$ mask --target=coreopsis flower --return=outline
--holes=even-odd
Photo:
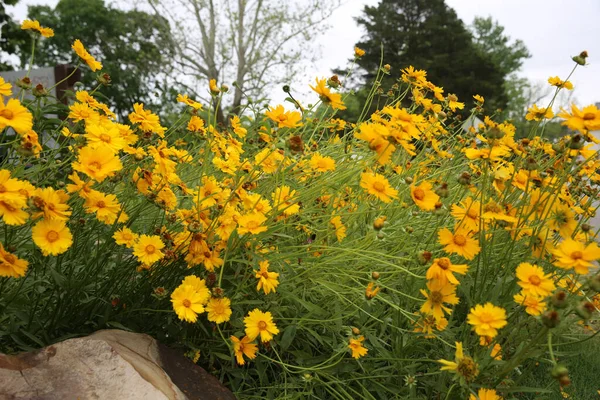
[[[593,267],[593,261],[600,259],[600,247],[594,242],[587,245],[579,241],[568,238],[559,244],[555,249],[551,249],[550,252],[554,255],[556,259],[553,264],[558,267],[567,270],[574,269],[577,274],[586,275],[589,271],[589,269]]]
[[[263,198],[260,194],[256,193],[250,193],[246,192],[242,196],[241,195],[244,209],[251,211],[255,211],[264,214],[268,213],[272,208],[268,200]]]
[[[254,234],[258,234],[267,231],[268,227],[263,225],[263,224],[267,219],[262,213],[254,211],[247,214],[244,214],[238,218],[238,229],[237,227],[238,234],[242,235],[247,233]]]
[[[22,22],[21,27],[22,30],[34,30],[40,33],[43,37],[48,38],[52,37],[54,36],[54,32],[52,28],[44,27],[40,25],[39,21],[35,20],[27,20],[27,19]]]
[[[265,113],[265,115],[272,120],[277,123],[279,128],[287,127],[288,128],[293,128],[297,127],[302,126],[301,120],[302,116],[299,112],[295,111],[285,111],[283,105],[279,105],[274,108],[270,107]]]
[[[413,66],[410,66],[402,70],[402,75],[401,77],[403,82],[413,85],[417,87],[421,87],[425,85],[427,81],[426,78],[427,72],[423,70],[415,70]]]
[[[194,287],[190,285],[182,284],[174,290],[171,296],[171,301],[175,312],[180,320],[196,323],[198,314],[203,313],[205,310],[202,300],[202,295],[195,291]]]
[[[70,231],[66,225],[65,221],[56,219],[52,220],[47,219],[43,219],[36,224],[32,229],[32,241],[41,249],[44,256],[61,254],[67,251],[71,246],[73,242],[72,235]]]
[[[42,150],[42,147],[39,141],[39,136],[34,130],[30,130],[26,133],[21,135],[21,138],[19,151],[21,154],[34,156],[38,159]]]
[[[436,337],[433,333],[434,330],[441,331],[445,330],[448,324],[448,320],[445,318],[436,319],[433,315],[429,314],[430,315],[423,315],[413,324],[415,325],[414,332],[423,333],[425,338],[430,339]]]
[[[18,278],[24,276],[27,270],[28,266],[28,261],[19,258],[13,254],[5,250],[2,244],[0,242],[0,277],[9,277]]]
[[[33,116],[21,103],[18,99],[9,99],[5,105],[4,99],[0,99],[0,130],[10,127],[14,129],[18,134],[22,135],[27,133],[33,129]]]
[[[316,86],[310,86],[310,88],[318,94],[322,102],[329,105],[334,109],[345,110],[346,108],[343,102],[339,93],[332,93],[330,89],[326,86],[326,82],[327,82],[325,78],[320,79],[316,78]]]
[[[276,292],[276,288],[279,284],[278,277],[279,277],[279,273],[269,271],[269,260],[259,261],[259,270],[255,271],[255,276],[258,280],[257,287],[257,291],[263,290],[265,294],[269,294],[271,292]]]
[[[498,396],[496,391],[497,390],[491,389],[480,388],[477,393],[477,398],[474,394],[470,393],[469,400],[501,400],[503,399],[499,396]]]
[[[435,209],[435,205],[439,202],[440,198],[432,189],[432,185],[429,181],[424,181],[418,186],[412,185],[410,188],[411,197],[415,204],[421,209],[426,211],[430,211]]]
[[[50,187],[41,189],[39,188],[34,190],[31,197],[33,205],[37,212],[34,212],[32,216],[35,219],[42,217],[46,219],[55,219],[67,221],[72,213],[69,209],[69,205],[65,203],[69,200],[69,196],[62,190],[55,190]]]
[[[524,293],[533,295],[539,297],[547,297],[552,291],[556,289],[554,282],[553,282],[551,274],[544,274],[544,270],[539,266],[528,263],[520,263],[516,270],[516,275],[519,280],[518,285],[522,287]]]
[[[398,198],[398,190],[392,188],[386,177],[380,174],[370,172],[366,172],[361,174],[360,186],[367,191],[368,194],[373,195],[383,202],[388,203],[392,202],[392,200]]]
[[[248,316],[244,318],[245,330],[246,335],[251,341],[260,336],[262,343],[268,342],[273,339],[273,336],[278,334],[279,330],[273,321],[272,313],[268,312],[263,312],[258,309],[254,309],[248,313]]]
[[[217,79],[210,79],[209,82],[209,89],[212,95],[218,95],[221,91],[217,85],[216,80]]]
[[[524,290],[514,296],[513,299],[517,304],[525,307],[525,311],[529,314],[535,316],[541,315],[546,310],[547,306],[545,302],[542,297],[537,296]]]
[[[176,100],[178,102],[180,102],[187,105],[191,107],[195,110],[202,110],[202,104],[193,100],[189,98],[187,94],[185,95],[178,94]]]
[[[459,299],[456,295],[456,286],[455,286],[448,282],[442,282],[437,280],[427,281],[427,286],[429,293],[422,289],[420,291],[427,300],[425,302],[421,307],[420,311],[425,314],[432,314],[436,320],[441,320],[444,316],[445,313],[450,314],[451,310],[443,304],[455,305],[459,303]]]
[[[240,118],[236,115],[231,118],[230,123],[231,121],[231,126],[234,132],[238,137],[242,138],[246,137],[247,131],[247,129],[246,129],[242,126]]]
[[[451,214],[456,220],[456,225],[467,230],[475,232],[479,232],[481,206],[480,202],[473,200],[473,198],[469,196],[460,202],[459,204],[455,204],[451,206]]]
[[[464,264],[452,264],[449,258],[443,257],[434,260],[432,265],[428,269],[426,273],[426,278],[429,280],[435,279],[440,281],[444,283],[449,282],[454,285],[458,285],[460,283],[456,278],[453,273],[457,273],[463,275],[465,275],[468,269],[468,265]]]
[[[362,335],[355,339],[351,338],[349,340],[348,348],[351,350],[353,358],[357,359],[366,355],[368,351],[368,349],[364,347],[362,343],[365,339]]]
[[[106,148],[97,148],[86,146],[79,151],[77,161],[72,164],[73,169],[83,173],[92,178],[98,182],[102,182],[105,178],[114,176],[115,173],[123,168],[120,159],[113,152]]]
[[[540,108],[534,103],[528,110],[528,112],[525,117],[528,121],[536,120],[534,121],[540,121],[544,119],[550,119],[554,117],[554,113],[550,107],[546,108]]]
[[[144,109],[144,104],[140,103],[133,104],[134,112],[130,113],[128,117],[131,123],[137,124],[142,131],[147,132],[151,132],[156,133],[159,137],[164,138],[164,134],[167,129],[161,126],[159,117],[155,114],[149,110]]]
[[[456,374],[467,382],[471,382],[479,375],[479,368],[477,363],[469,356],[464,356],[463,346],[462,342],[455,342],[456,348],[454,361],[451,361],[443,359],[437,361],[442,364],[441,371],[450,371]]]
[[[446,99],[448,106],[453,112],[457,109],[463,109],[464,107],[464,103],[458,101],[458,97],[456,95],[452,94],[448,94],[448,95]]]
[[[570,238],[577,227],[578,222],[575,218],[575,214],[568,205],[564,204],[560,204],[553,207],[553,210],[549,213],[547,221],[547,226],[551,229],[558,231],[563,238]]]
[[[336,167],[335,166],[335,161],[332,157],[323,156],[318,153],[314,153],[310,159],[309,164],[312,169],[317,172],[321,172],[334,171]]]
[[[332,225],[335,230],[335,234],[338,241],[339,242],[341,242],[347,235],[346,233],[347,229],[345,225],[343,223],[341,219],[341,216],[333,216],[330,220],[330,224]]]
[[[494,221],[502,221],[510,223],[514,223],[517,222],[517,218],[507,214],[507,209],[491,199],[483,206],[483,213],[481,216],[481,218],[487,221],[491,220]]]
[[[286,216],[290,216],[299,212],[300,206],[294,199],[297,195],[296,190],[291,190],[289,186],[284,185],[276,188],[272,196],[274,206]]]
[[[199,302],[204,305],[207,303],[210,298],[210,292],[206,285],[206,281],[194,275],[187,275],[182,281],[181,285],[188,285],[192,287],[196,293],[200,294]]]
[[[155,235],[150,236],[148,235],[141,235],[138,239],[133,248],[133,255],[135,255],[141,263],[146,265],[150,265],[158,261],[164,257],[164,253],[161,251],[165,246],[159,236]]]
[[[569,81],[565,81],[561,80],[558,76],[556,76],[548,78],[548,82],[549,84],[558,88],[564,88],[568,90],[572,90],[573,88],[573,84]]]
[[[369,282],[365,290],[365,297],[369,300],[373,299],[379,292],[382,289],[373,282]]]
[[[357,58],[361,57],[365,55],[365,50],[364,50],[360,48],[355,46],[354,49],[354,54]]]
[[[277,150],[266,147],[255,155],[254,160],[255,160],[255,164],[259,166],[265,173],[270,174],[276,172],[285,159],[284,155]]]
[[[484,99],[481,95],[473,95],[473,99],[478,102],[478,103],[483,104],[485,100]]]
[[[231,302],[229,298],[223,297],[221,298],[211,298],[208,302],[205,308],[207,315],[207,319],[212,322],[218,324],[229,321],[232,311],[230,306]]]
[[[191,117],[189,123],[188,121],[187,129],[190,131],[204,134],[205,133],[206,133],[205,121],[199,117],[195,115]]]
[[[28,195],[24,194],[29,191],[34,192],[33,187],[27,182],[12,178],[9,170],[3,169],[0,172],[0,214],[5,224],[14,226],[23,225],[30,216],[24,209],[27,205]]]
[[[244,365],[245,363],[244,356],[251,360],[255,359],[258,349],[257,344],[251,343],[252,341],[248,336],[244,336],[241,340],[234,336],[231,336],[230,338],[233,344],[234,352],[236,359],[238,365]]]
[[[473,309],[472,307],[467,317],[467,322],[471,325],[473,325],[473,329],[479,336],[487,336],[494,338],[497,334],[499,329],[500,329],[507,325],[506,316],[506,312],[503,308],[495,306],[491,303],[487,303],[484,305],[476,305]]]
[[[135,233],[130,229],[126,227],[124,227],[114,233],[113,236],[117,245],[124,245],[128,248],[132,248],[138,239],[139,235]]]
[[[81,41],[77,39],[73,42],[72,48],[79,57],[90,67],[92,71],[96,71],[102,69],[102,64],[95,59],[85,48]]]
[[[111,225],[119,218],[119,222],[126,222],[128,218],[127,214],[121,210],[121,206],[117,198],[114,194],[105,194],[95,190],[93,190],[86,199],[84,206],[86,213],[95,213],[98,220],[106,224]]]
[[[488,147],[480,148],[468,148],[464,150],[465,155],[467,158],[472,160],[477,159],[488,159],[492,161],[499,161],[503,158],[511,154],[510,148],[502,144]]]
[[[86,125],[84,137],[86,138],[88,145],[95,147],[106,147],[115,154],[124,148],[127,144],[121,134],[116,124],[115,124],[110,121],[103,123],[86,123]]]
[[[562,124],[573,130],[576,130],[584,134],[586,134],[591,131],[600,130],[600,110],[594,105],[590,105],[580,110],[575,104],[571,104],[571,114],[564,110],[557,115],[565,120]]]
[[[477,240],[471,237],[469,231],[461,227],[457,227],[454,233],[445,227],[438,231],[438,241],[440,244],[445,246],[444,249],[448,254],[457,254],[468,260],[472,260],[480,251],[480,247]]]
[[[11,83],[5,81],[3,77],[0,77],[0,96],[4,96],[8,97],[12,95],[12,87]]]

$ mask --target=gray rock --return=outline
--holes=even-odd
[[[82,338],[72,339],[46,347],[38,351],[13,355],[0,355],[0,399],[13,400],[29,399],[33,400],[100,399],[117,399],[121,400],[138,399],[159,400],[210,399],[227,400],[235,398],[231,392],[221,385],[217,379],[178,353],[159,343],[148,335],[132,333],[118,330],[104,330]]]

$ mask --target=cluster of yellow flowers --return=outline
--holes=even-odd
[[[462,348],[469,341],[477,341],[487,360],[503,360],[509,342],[507,313],[538,321],[549,330],[557,325],[567,297],[573,295],[579,315],[588,316],[597,305],[581,299],[582,281],[588,277],[600,255],[591,227],[584,222],[594,214],[600,179],[600,160],[591,146],[599,141],[589,132],[600,128],[600,112],[594,105],[557,114],[574,133],[552,144],[538,137],[516,140],[514,125],[496,122],[485,115],[481,124],[465,131],[450,128],[453,114],[465,109],[465,104],[427,80],[427,72],[410,67],[403,70],[397,85],[404,85],[413,102],[391,101],[365,121],[353,125],[333,116],[345,107],[337,77],[317,79],[312,89],[332,116],[316,122],[299,103],[294,111],[279,105],[269,108],[256,120],[233,115],[228,129],[211,123],[203,112],[202,104],[181,93],[176,100],[186,107],[180,123],[168,128],[143,104],[135,103],[127,124],[119,122],[109,107],[95,99],[94,92],[78,91],[59,134],[69,150],[69,162],[62,165],[69,182],[54,187],[37,187],[9,169],[0,169],[0,216],[7,228],[31,227],[31,239],[44,256],[57,256],[73,250],[87,218],[111,234],[97,242],[112,240],[149,276],[171,268],[173,287],[167,289],[175,316],[187,323],[197,323],[203,313],[219,334],[239,322],[226,341],[240,366],[257,357],[260,344],[267,350],[280,331],[274,319],[282,316],[276,306],[290,259],[307,255],[326,264],[326,257],[369,236],[383,243],[388,233],[415,237],[416,265],[401,266],[385,260],[388,254],[377,255],[393,271],[401,270],[420,280],[409,290],[423,294],[421,300],[408,294],[410,311],[402,313],[411,322],[409,334],[433,339],[466,322],[475,334],[465,332],[461,340],[455,340],[454,361],[440,359],[441,369],[451,371],[468,386],[478,379],[482,358]],[[0,103],[0,129],[11,128],[20,136],[22,154],[38,157],[42,149],[33,130],[33,115],[19,100]],[[16,240],[0,247],[0,276],[21,277],[26,276],[29,262],[17,256]],[[377,302],[400,285],[383,273],[373,272],[364,292],[367,301]],[[355,359],[369,360],[369,335],[354,327],[342,346]],[[241,302],[225,273],[232,279],[250,283],[251,290],[270,301]],[[293,252],[279,256],[278,239],[291,237],[290,231],[305,239]],[[72,49],[94,72],[103,68],[77,39]],[[527,119],[538,121],[555,117],[550,108],[531,107]],[[559,90],[572,88],[571,83],[554,76],[548,82]],[[476,94],[471,116],[483,113],[485,100]],[[224,94],[213,79],[206,90],[215,99]],[[479,389],[479,399],[499,399],[494,389]],[[23,26],[47,36],[50,32],[30,21]],[[0,80],[0,95],[11,96],[12,85]],[[455,306],[467,298],[464,316]],[[315,127],[330,136],[315,137]],[[502,283],[495,280],[497,271],[502,271]],[[495,240],[503,242],[500,257]],[[500,292],[510,299],[500,304]],[[413,223],[421,229],[418,240]],[[250,303],[252,310],[238,311]],[[365,52],[355,48],[356,58]],[[571,174],[560,172],[567,165]]]

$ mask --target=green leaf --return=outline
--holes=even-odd
[[[120,323],[115,321],[109,321],[105,323],[107,324],[105,325],[109,326],[124,330],[126,331],[133,332],[132,330],[126,327]]]
[[[283,334],[281,338],[280,345],[282,351],[286,351],[289,347],[293,341],[296,335],[297,328],[296,325],[291,325],[286,328],[285,329]]]

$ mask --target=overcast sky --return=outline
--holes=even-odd
[[[526,60],[520,74],[534,81],[546,81],[548,77],[557,75],[564,79],[574,65],[570,58],[586,49],[590,55],[588,59],[589,65],[578,69],[571,80],[575,86],[575,97],[580,106],[600,102],[600,0],[446,0],[447,4],[456,10],[459,17],[467,24],[471,23],[475,16],[492,17],[505,27],[505,33],[514,39],[522,39],[532,55],[530,59]],[[365,5],[376,5],[379,0],[345,0],[344,5],[335,12],[330,21],[331,28],[315,41],[321,46],[319,58],[315,64],[308,67],[304,82],[298,82],[293,85],[299,88],[313,82],[315,76],[330,76],[332,68],[344,66],[346,60],[352,57],[354,44],[359,41],[363,33],[354,21],[354,17],[359,16]],[[19,21],[26,17],[26,5],[31,4],[48,4],[54,6],[58,0],[21,0],[16,8],[8,8]],[[119,1],[112,2],[118,5]]]

